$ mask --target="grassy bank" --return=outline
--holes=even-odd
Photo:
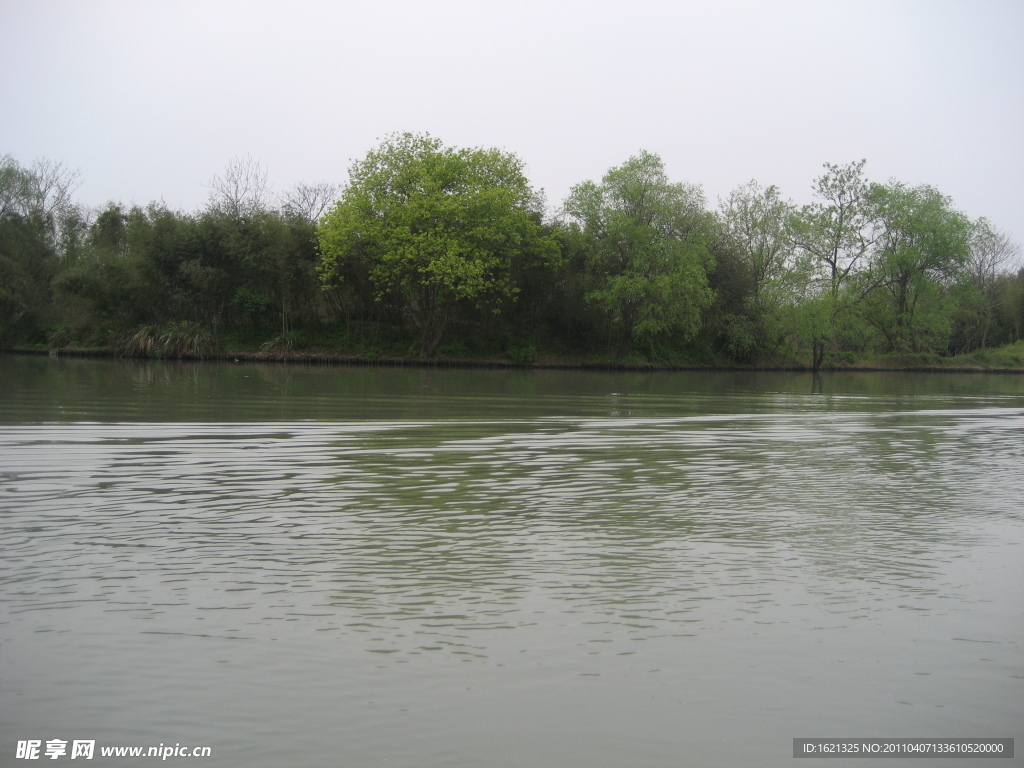
[[[874,369],[925,369],[948,370],[1024,370],[1024,340],[996,348],[982,349],[968,353],[950,357],[945,357],[934,354],[902,355],[882,355],[864,359],[854,364],[855,368]]]

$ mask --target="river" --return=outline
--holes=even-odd
[[[28,765],[15,755],[19,740],[95,740],[98,766],[153,763],[98,757],[105,745],[205,745],[208,766],[595,768],[686,766],[792,766],[795,737],[1017,737],[1017,756],[982,765],[1024,765],[1024,376],[994,374],[609,373],[572,371],[407,369],[65,359],[7,355],[0,365],[0,765]],[[876,759],[874,766],[923,764]],[[944,767],[979,764],[950,758]]]

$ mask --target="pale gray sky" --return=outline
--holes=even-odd
[[[800,203],[810,202],[810,186],[824,162],[843,163],[866,157],[868,178],[934,184],[972,218],[984,215],[1024,244],[1024,3],[1019,0],[802,2],[661,2],[388,1],[339,2],[232,0],[0,0],[0,150],[26,163],[42,155],[81,170],[83,183],[76,197],[83,203],[166,201],[172,207],[194,210],[207,202],[206,183],[236,155],[258,158],[279,192],[299,181],[344,183],[349,165],[393,131],[428,131],[450,145],[500,147],[520,155],[532,182],[559,206],[572,185],[601,175],[643,148],[661,155],[673,180],[702,184],[712,206],[737,185],[754,178]]]

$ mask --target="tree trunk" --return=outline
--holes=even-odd
[[[430,359],[433,355],[444,334],[446,323],[443,319],[432,318],[432,321],[425,324],[421,336],[420,352],[419,356],[421,360]]]
[[[816,372],[819,371],[823,363],[825,352],[825,341],[814,341],[812,344],[812,370]]]

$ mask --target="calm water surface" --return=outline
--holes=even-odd
[[[18,739],[95,739],[98,745],[208,744],[211,766],[559,767],[792,766],[792,737],[1015,736],[1016,760],[942,760],[943,765],[1024,765],[1024,377],[870,374],[628,374],[332,368],[69,360],[5,356],[0,368],[0,765],[14,765]]]

